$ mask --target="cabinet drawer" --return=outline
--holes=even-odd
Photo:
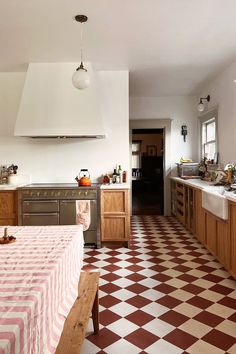
[[[39,201],[41,200],[38,200],[34,201],[23,201],[22,207],[23,213],[28,213],[28,212],[32,213],[57,212],[59,211],[59,201],[57,200],[47,200]]]
[[[24,213],[22,219],[22,224],[25,226],[38,226],[55,225],[59,225],[59,213],[46,213],[48,214],[38,213],[32,214],[28,213]]]

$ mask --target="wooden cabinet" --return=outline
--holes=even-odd
[[[177,199],[176,186],[176,182],[173,180],[171,180],[171,215],[176,217],[177,215]]]
[[[228,222],[222,221],[218,219],[217,222],[217,256],[220,261],[226,268],[226,269],[230,269],[230,251],[231,247],[230,232],[230,226]]]
[[[189,186],[184,185],[183,183],[177,182],[176,181],[176,185],[172,184],[172,214],[176,216],[177,218],[190,232],[195,233],[196,223],[196,219],[195,196],[195,189]]]
[[[184,225],[185,225],[185,211],[186,213],[185,204],[185,188],[183,184],[178,182],[176,184],[176,216],[179,221]]]
[[[236,203],[232,203],[230,202],[229,210],[230,212],[230,225],[231,243],[231,253],[230,251],[231,260],[230,269],[235,278],[236,276]]]
[[[171,202],[176,205],[176,217],[189,231],[196,235],[197,239],[221,262],[226,269],[230,271],[233,276],[236,277],[236,202],[229,202],[229,219],[225,221],[212,214],[203,208],[202,207],[202,193],[201,189],[195,188],[175,180],[176,184],[172,184],[172,199],[175,192],[175,199]],[[174,215],[173,210],[172,213]]]
[[[196,213],[195,216],[196,223],[195,232],[197,239],[203,244],[205,244],[206,240],[205,239],[205,212],[203,208],[202,207],[202,195],[201,190],[197,189],[196,191],[195,189],[195,209]]]
[[[216,225],[216,218],[212,215],[208,213],[206,213],[206,222],[205,226],[206,234],[206,244],[208,249],[215,255],[216,255],[217,246],[217,242]]]
[[[230,233],[230,227],[229,222],[220,219],[214,215],[206,212],[206,220],[205,227],[206,239],[205,246],[210,250],[212,254],[216,256],[219,260],[225,267],[226,269],[230,270],[230,250],[231,246]]]
[[[189,186],[185,186],[185,219],[186,227],[190,232],[194,234],[195,233],[196,225],[196,217],[195,198],[195,194],[196,190],[193,188]]]
[[[101,191],[101,239],[103,242],[108,241],[120,241],[124,242],[129,243],[130,231],[130,198],[128,189],[107,189]]]
[[[12,191],[14,190],[9,191],[5,190],[4,191],[0,191],[0,225],[2,226],[13,225],[17,225],[17,190]]]

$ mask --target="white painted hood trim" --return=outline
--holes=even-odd
[[[95,77],[91,65],[85,62],[85,66],[90,74],[91,84],[86,90],[77,90],[72,84],[72,76],[79,63],[30,63],[27,73],[20,104],[14,132],[15,136],[46,138],[60,137],[89,138],[101,138],[105,137],[105,132],[100,107],[99,91],[95,87]]]

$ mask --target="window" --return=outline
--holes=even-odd
[[[201,158],[205,157],[209,160],[214,160],[214,163],[218,162],[217,161],[217,111],[212,111],[200,117],[201,141]]]

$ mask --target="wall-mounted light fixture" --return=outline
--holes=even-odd
[[[203,112],[205,110],[205,106],[203,102],[201,101],[206,100],[208,103],[210,100],[210,95],[209,95],[206,97],[200,98],[199,104],[198,104],[197,108],[199,112]]]
[[[77,68],[72,77],[72,82],[75,87],[79,89],[84,89],[88,87],[90,83],[90,78],[86,68],[84,67],[83,62],[83,48],[82,44],[83,38],[82,24],[86,22],[87,22],[88,19],[87,16],[83,15],[76,15],[75,18],[76,21],[80,23],[81,23],[81,34],[80,32],[81,38],[81,44],[80,42],[81,48],[80,47],[81,55],[81,62],[79,67]]]
[[[186,142],[187,128],[187,126],[186,125],[182,125],[181,128],[181,135],[183,135],[184,142]]]

